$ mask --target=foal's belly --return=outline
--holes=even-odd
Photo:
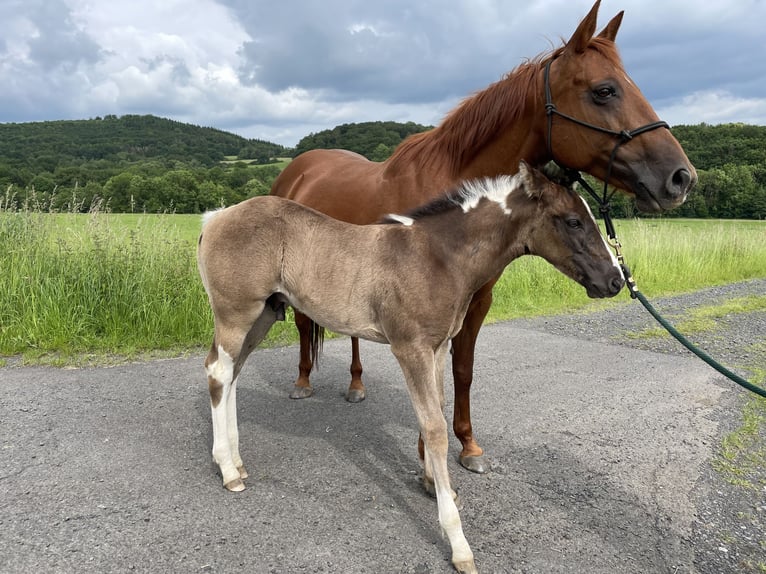
[[[374,320],[363,306],[352,305],[342,308],[325,309],[320,305],[313,305],[309,302],[305,302],[294,296],[287,296],[288,301],[293,308],[308,316],[317,324],[332,332],[375,342],[387,344],[389,341],[378,324]]]

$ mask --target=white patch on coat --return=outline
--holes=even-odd
[[[403,215],[393,214],[389,214],[385,217],[388,219],[406,226],[412,226],[415,221],[411,218]]]
[[[507,200],[511,193],[517,190],[520,184],[521,179],[518,174],[513,176],[504,175],[493,178],[483,178],[465,181],[459,190],[457,202],[465,213],[477,206],[481,199],[485,198],[498,204],[506,215],[511,215],[511,210],[507,206]]]
[[[622,273],[622,271],[616,256],[613,250],[602,233],[599,234],[607,250],[610,255],[613,265]],[[582,196],[578,196],[585,206],[591,218],[599,231],[601,231],[597,221],[592,212],[586,200]]]
[[[206,368],[206,374],[216,380],[223,385],[230,384],[233,378],[233,358],[224,349],[221,345],[218,345],[218,358]]]

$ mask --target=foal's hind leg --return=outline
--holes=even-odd
[[[216,317],[216,332],[213,345],[205,363],[211,400],[211,414],[213,426],[213,459],[219,466],[222,475],[224,487],[232,491],[242,491],[245,487],[242,480],[248,476],[239,453],[239,440],[236,409],[236,384],[238,375],[245,360],[250,353],[264,337],[277,318],[276,311],[259,303],[260,312],[252,314],[258,317],[246,332],[245,322],[238,326],[226,324]]]
[[[454,499],[454,492],[451,487],[447,463],[448,437],[447,432],[447,424],[442,411],[442,393],[438,390],[443,381],[436,380],[443,371],[436,362],[444,359],[444,351],[437,351],[436,355],[429,349],[414,349],[410,346],[392,346],[392,350],[397,358],[404,374],[408,389],[424,441],[425,462],[432,475],[437,500],[439,521],[441,528],[448,539],[452,550],[452,562],[459,573],[472,574],[477,573],[472,552],[463,532],[458,509]]]

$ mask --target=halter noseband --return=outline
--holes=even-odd
[[[550,157],[566,171],[574,180],[579,182],[596,201],[603,216],[609,238],[615,241],[615,232],[610,216],[611,206],[609,202],[614,193],[608,194],[608,187],[612,169],[617,152],[620,146],[641,134],[659,128],[670,128],[669,124],[662,120],[650,123],[632,130],[626,130],[618,131],[595,125],[573,117],[559,111],[553,102],[550,85],[550,71],[552,60],[546,63],[544,70],[544,85],[546,102],[545,107],[547,118],[547,144]],[[553,152],[552,136],[553,118],[554,114],[586,128],[613,136],[618,139],[610,155],[604,184],[603,193],[601,198],[583,178],[579,171],[563,166],[557,161]]]

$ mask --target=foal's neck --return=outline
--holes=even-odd
[[[497,202],[483,197],[477,204],[466,211],[458,208],[449,213],[425,220],[425,225],[432,227],[427,234],[431,241],[434,249],[442,252],[443,258],[449,260],[450,268],[462,270],[471,288],[475,290],[500,274],[511,261],[525,253],[525,241],[527,226],[524,219],[526,210],[511,207],[518,203],[512,199],[508,202],[510,212]],[[516,191],[518,195],[524,191]]]

